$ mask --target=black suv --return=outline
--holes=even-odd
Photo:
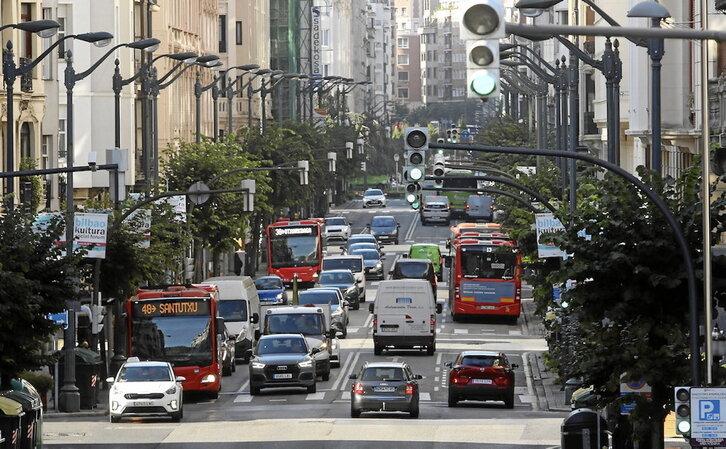
[[[435,270],[431,261],[427,259],[418,259],[402,258],[397,260],[392,268],[389,272],[391,280],[404,279],[419,279],[428,280],[431,284],[434,297],[436,299],[437,287],[437,276]]]

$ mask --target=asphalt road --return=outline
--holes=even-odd
[[[374,356],[370,327],[372,318],[366,305],[356,311],[350,311],[348,338],[339,340],[341,351],[341,367],[333,370],[329,381],[319,381],[316,393],[308,394],[301,389],[264,390],[259,396],[250,396],[247,365],[239,365],[236,373],[223,379],[223,391],[218,400],[210,400],[189,395],[185,397],[185,416],[181,423],[172,423],[166,419],[144,420],[126,420],[117,424],[110,424],[107,417],[76,418],[47,421],[44,430],[46,444],[53,448],[297,448],[496,448],[550,448],[560,446],[560,424],[566,414],[540,411],[526,353],[545,351],[547,346],[541,337],[528,335],[522,323],[510,324],[493,319],[460,323],[453,323],[447,309],[438,318],[437,351],[432,357],[418,351],[385,352],[382,356]],[[357,371],[364,361],[397,361],[406,360],[416,373],[424,376],[420,383],[420,418],[412,419],[404,414],[365,414],[359,419],[350,419],[350,374]],[[518,367],[515,371],[516,384],[514,409],[506,409],[501,402],[464,402],[454,409],[447,406],[447,370],[443,365],[459,352],[468,348],[504,351]],[[346,216],[353,224],[353,232],[360,232],[374,215],[393,215],[401,224],[401,245],[386,245],[385,271],[414,242],[445,243],[449,231],[447,226],[421,226],[418,216],[401,200],[392,200],[385,209],[362,209],[358,203],[352,209],[335,209],[334,214]],[[367,281],[367,301],[374,300],[378,281]],[[448,287],[445,283],[438,288],[439,302],[445,302]],[[338,243],[327,247],[328,254],[339,254]],[[523,296],[530,297],[525,289]]]

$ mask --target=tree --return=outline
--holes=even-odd
[[[75,299],[77,295],[70,274],[76,270],[80,257],[78,253],[65,258],[61,254],[62,248],[54,245],[62,236],[63,226],[60,220],[52,222],[44,229],[34,229],[32,222],[33,215],[17,211],[7,211],[0,219],[0,288],[3,300],[0,304],[0,385],[0,389],[10,389],[10,380],[24,370],[33,370],[53,362],[52,356],[41,355],[41,349],[58,327],[46,317],[51,313],[62,313],[66,308],[67,302]]]

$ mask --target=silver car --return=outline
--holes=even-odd
[[[382,190],[378,189],[369,189],[364,192],[363,197],[363,208],[374,206],[386,207],[386,197]]]
[[[342,334],[341,338],[347,338],[347,329],[349,321],[348,310],[349,304],[344,298],[340,289],[336,287],[316,287],[300,292],[298,296],[298,305],[330,306],[330,328]]]
[[[423,226],[431,222],[440,222],[446,224],[448,224],[450,220],[450,205],[448,197],[444,196],[432,196],[424,197],[421,210],[421,222]]]
[[[249,365],[250,395],[259,394],[261,388],[276,387],[303,387],[310,393],[316,393],[316,362],[312,355],[318,352],[318,348],[309,349],[305,337],[301,334],[277,334],[262,336],[258,342]]]

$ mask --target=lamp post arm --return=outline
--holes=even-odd
[[[614,19],[598,6],[591,0],[581,0],[589,6],[599,15],[610,25],[614,27],[620,27],[621,25]],[[648,40],[641,38],[640,39],[626,38],[637,46],[645,47],[648,48]]]
[[[603,64],[602,60],[596,60],[589,55],[583,51],[576,45],[567,39],[560,35],[556,35],[555,38],[562,44],[572,52],[574,53],[576,57],[585,63],[597,69],[602,72],[603,70]]]
[[[164,83],[160,82],[161,80],[159,80],[158,89],[162,90],[170,85],[185,73],[194,64],[189,64],[177,73],[168,81]],[[172,72],[176,70],[176,68],[174,68],[161,79],[165,79]],[[179,64],[184,64],[183,62]]]
[[[124,43],[116,45],[109,50],[90,67],[86,71],[79,73],[74,74],[74,81],[76,82],[82,80],[90,74],[102,63],[114,52],[118,49],[128,45]]]
[[[526,93],[530,95],[538,94],[539,88],[533,83],[528,79],[517,72],[513,70],[506,70],[502,70],[502,76],[510,85],[515,86],[522,88],[527,91]],[[521,86],[516,86],[519,84]]]
[[[556,80],[555,76],[551,75],[547,73],[535,63],[532,59],[520,52],[513,52],[513,56],[514,55],[518,57],[533,71],[539,76],[544,79],[550,84],[555,84]]]
[[[556,73],[556,69],[549,63],[540,55],[538,54],[532,49],[525,45],[518,45],[519,48],[527,50],[529,54],[531,54],[538,62],[544,66],[549,70],[554,73]]]
[[[74,35],[69,35],[63,37],[52,44],[42,53],[30,63],[21,67],[15,69],[15,75],[22,75],[29,72],[64,41],[70,38],[76,37]]]
[[[165,74],[160,78],[159,77],[158,81],[160,84],[162,83],[176,72],[182,65],[186,64],[184,61],[181,61],[176,64]],[[187,64],[188,68],[191,64]]]

